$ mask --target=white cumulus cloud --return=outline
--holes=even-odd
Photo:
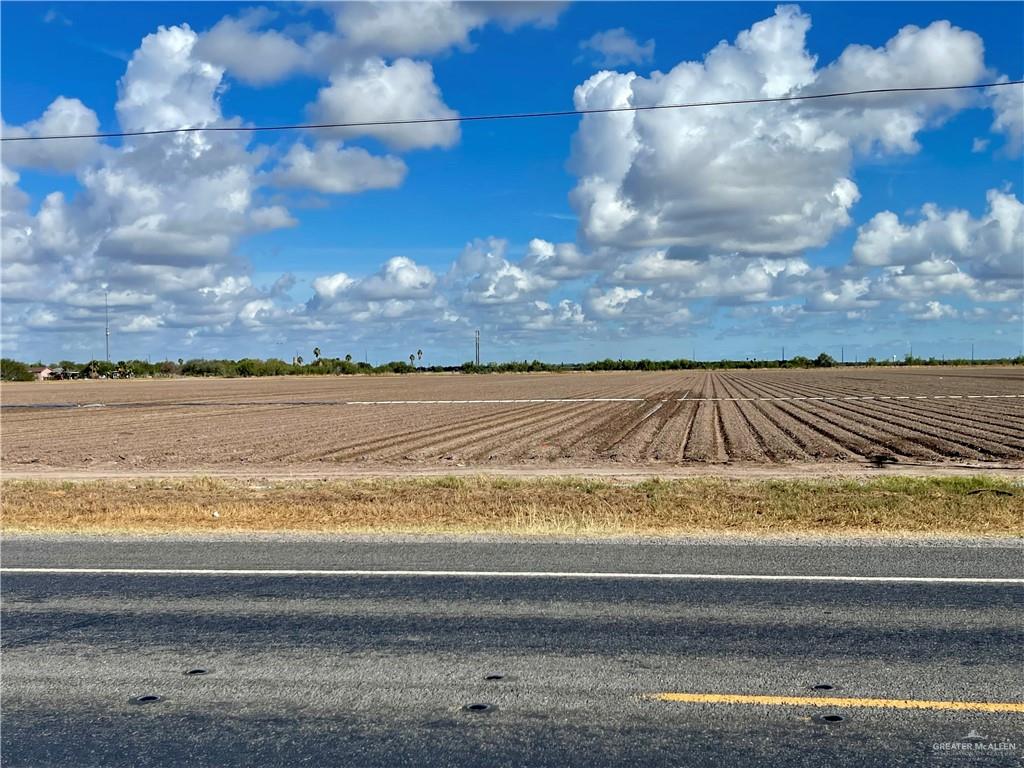
[[[376,300],[387,299],[429,298],[438,280],[432,270],[406,257],[393,257],[386,262],[379,272],[361,281],[358,286],[357,292],[363,297]]]
[[[582,51],[592,53],[595,57],[595,63],[602,67],[615,67],[632,64],[641,64],[652,61],[656,42],[652,38],[641,44],[624,28],[620,27],[596,33],[586,40],[580,42],[579,46]]]
[[[1005,135],[1007,148],[1011,154],[1020,155],[1024,146],[1024,85],[1013,85],[989,89],[989,96],[995,116],[992,129]],[[1009,79],[1004,77],[1000,80]]]
[[[337,30],[350,48],[377,54],[404,56],[440,53],[452,47],[471,48],[469,34],[493,21],[508,30],[524,25],[551,26],[565,6],[563,2],[454,2],[436,0],[432,2],[371,2],[339,3],[334,7]]]
[[[356,65],[347,66],[331,75],[330,84],[320,90],[316,101],[310,108],[311,115],[317,123],[345,123],[456,117],[457,113],[446,105],[434,78],[433,67],[427,62],[401,58],[389,63],[379,58],[369,58]],[[450,147],[458,141],[460,133],[458,124],[453,122],[400,126],[371,126],[358,128],[340,129],[336,132],[343,136],[373,136],[399,150],[434,147]]]
[[[221,120],[218,96],[224,69],[192,55],[198,38],[186,23],[180,26],[160,27],[157,32],[146,36],[133,56],[119,85],[119,98],[115,107],[123,130],[150,130],[211,125]]]
[[[968,96],[946,95],[920,98],[872,99],[654,111],[584,116],[575,137],[572,167],[579,178],[570,198],[580,217],[580,232],[589,244],[623,248],[668,247],[674,256],[738,253],[749,256],[791,254],[822,245],[851,222],[850,211],[861,195],[851,176],[855,153],[876,147],[885,152],[915,152],[915,134],[966,104]],[[823,68],[805,45],[811,18],[792,5],[777,8],[775,14],[739,34],[733,43],[721,42],[700,61],[679,63],[667,73],[655,72],[646,77],[609,71],[598,72],[575,90],[575,105],[580,109],[634,106],[793,95],[883,83],[900,86],[924,82],[971,83],[985,73],[980,37],[940,21],[925,28],[905,27],[882,48],[849,46],[835,63]]]
[[[17,141],[6,142],[3,146],[3,160],[5,164],[17,167],[27,167],[72,172],[96,158],[99,148],[96,139],[74,139],[69,140]],[[60,96],[51,103],[40,118],[20,126],[2,125],[2,133],[5,138],[93,134],[99,131],[99,123],[96,113],[77,99]]]
[[[924,272],[935,273],[937,265],[949,263],[962,266],[977,277],[1018,280],[1024,275],[1024,206],[1014,194],[993,189],[987,192],[988,209],[980,218],[974,218],[965,210],[943,211],[933,203],[922,206],[921,220],[913,224],[905,224],[891,211],[880,212],[859,229],[853,252],[854,264],[868,266],[925,266]]]
[[[555,281],[542,275],[526,266],[508,258],[508,241],[494,237],[483,239],[477,239],[467,244],[446,277],[449,284],[462,293],[462,300],[470,304],[509,304],[534,300],[538,295],[550,290],[556,285]]]
[[[903,311],[910,317],[915,320],[922,321],[934,321],[949,318],[954,318],[958,317],[960,313],[953,306],[934,300],[922,304],[911,302],[903,306]]]
[[[407,165],[399,158],[391,155],[377,156],[360,147],[344,147],[341,142],[319,142],[312,149],[302,142],[294,143],[282,160],[273,177],[277,185],[287,187],[302,187],[329,194],[351,194],[373,189],[397,188],[401,185],[407,173]]]
[[[226,69],[244,82],[255,85],[271,84],[309,66],[309,52],[297,41],[275,29],[262,29],[264,24],[273,19],[274,15],[266,9],[253,9],[236,17],[227,16],[202,35],[196,45],[196,54],[203,59]]]
[[[260,150],[248,151],[246,136],[231,134],[191,134],[126,140],[120,147],[104,146],[93,161],[76,168],[78,187],[72,198],[58,192],[48,195],[33,215],[16,189],[17,176],[8,171],[3,176],[14,195],[5,195],[3,282],[6,320],[17,322],[17,305],[44,305],[80,334],[103,322],[103,288],[108,291],[112,309],[126,319],[117,327],[129,333],[156,329],[146,318],[157,318],[160,327],[225,332],[238,317],[239,308],[261,296],[245,273],[247,265],[234,251],[241,237],[254,232],[296,225],[284,206],[257,204],[258,168],[264,155]],[[224,70],[195,57],[196,34],[186,26],[164,27],[145,37],[120,82],[116,112],[123,127],[146,128],[225,124],[219,101]]]

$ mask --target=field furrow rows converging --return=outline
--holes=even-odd
[[[1010,457],[1015,454],[992,441],[968,438],[950,431],[943,433],[921,426],[903,412],[879,412],[872,402],[856,401],[814,401],[814,407],[824,416],[843,424],[855,422],[886,436],[895,450],[901,454],[925,458],[946,457],[983,459],[987,456]],[[772,389],[769,384],[766,388],[770,393]],[[794,391],[803,392],[802,388]]]

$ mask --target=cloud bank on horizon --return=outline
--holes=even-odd
[[[404,358],[402,344],[439,350],[435,359],[466,360],[464,339],[482,327],[496,357],[551,357],[554,339],[588,351],[578,356],[627,355],[638,340],[685,340],[665,355],[686,356],[694,337],[734,355],[744,335],[817,344],[826,336],[869,348],[880,334],[996,339],[1008,355],[1019,351],[1024,274],[1024,211],[1019,194],[1024,98],[1016,86],[986,93],[969,91],[706,109],[588,115],[580,119],[565,156],[572,183],[566,194],[578,223],[575,240],[556,240],[539,228],[526,245],[514,245],[504,232],[477,232],[471,216],[447,265],[426,264],[398,251],[378,264],[329,260],[300,280],[286,268],[262,286],[246,253],[249,244],[280,229],[337,243],[345,229],[324,232],[306,224],[301,194],[330,210],[361,193],[396,194],[417,170],[417,158],[458,148],[464,128],[451,123],[295,133],[269,143],[236,133],[4,144],[2,160],[2,354],[47,359],[93,357],[107,293],[122,359],[164,349],[167,356],[268,355],[319,345],[328,355],[376,345],[382,357]],[[567,9],[559,3],[335,4],[310,10],[303,24],[291,23],[265,8],[242,10],[200,30],[187,23],[159,27],[141,39],[117,83],[113,114],[120,130],[251,124],[244,114],[225,114],[226,88],[279,89],[298,81],[317,84],[302,117],[328,122],[458,116],[458,94],[441,88],[432,61],[472,56],[482,29],[514,39],[524,29],[555,31]],[[894,29],[883,46],[847,41],[839,56],[825,62],[807,46],[812,17],[795,5],[782,5],[748,28],[730,31],[701,57],[640,74],[655,55],[655,39],[641,43],[623,26],[597,31],[566,50],[566,64],[584,59],[595,68],[571,93],[576,109],[796,95],[848,89],[971,84],[1021,73],[996,71],[986,60],[984,39],[943,19]],[[912,163],[926,135],[943,131],[965,113],[987,113],[987,134],[964,141],[963,155],[986,153],[1007,163],[1006,181],[952,207],[926,197],[896,212],[866,196],[857,181],[860,168]],[[2,127],[5,136],[97,131],[101,119],[68,86],[34,120]],[[53,185],[49,192],[22,185],[26,173]]]

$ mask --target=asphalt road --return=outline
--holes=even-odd
[[[1017,765],[1024,761],[1024,705],[988,712],[977,704],[1023,702],[1024,549],[1017,543],[904,545],[827,542],[757,544],[715,541],[611,542],[315,538],[91,539],[16,537],[4,540],[2,555],[2,761],[4,766],[599,766],[770,765],[774,766]],[[968,703],[968,709],[895,709],[904,700]],[[797,697],[797,701],[749,699],[714,702],[713,695]],[[662,701],[663,693],[692,694],[693,701]],[[103,569],[166,569],[157,573],[115,573]],[[351,571],[428,571],[381,576]],[[74,568],[101,569],[95,573],[54,572]],[[471,704],[491,704],[487,711],[466,711]]]

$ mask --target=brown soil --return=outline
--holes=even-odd
[[[862,369],[840,370],[542,374],[477,376],[421,375],[398,377],[291,377],[268,379],[199,379],[25,383],[0,385],[0,464],[6,476],[94,477],[202,472],[237,476],[344,476],[460,472],[695,475],[708,472],[731,476],[878,472],[868,468],[870,457],[884,452],[897,460],[884,473],[1001,469],[1011,473],[1024,469],[1024,398],[966,399],[967,395],[1024,395],[1024,370],[1017,368]],[[597,397],[643,397],[643,402],[521,403],[345,404],[350,401],[592,398]],[[28,409],[7,407],[31,404],[106,404],[102,407]],[[863,397],[868,395],[926,399],[836,400],[779,398]]]

